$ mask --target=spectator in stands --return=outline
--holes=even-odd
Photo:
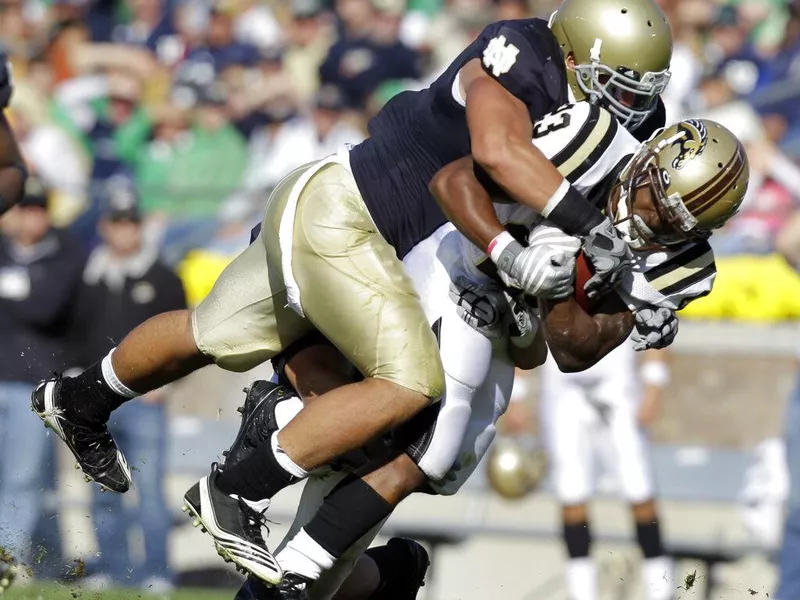
[[[52,228],[47,208],[47,194],[36,178],[29,178],[23,201],[8,213],[0,223],[0,367],[0,546],[12,555],[17,564],[31,564],[32,552],[30,541],[42,509],[45,462],[50,438],[37,433],[37,416],[30,411],[30,397],[38,372],[62,371],[66,365],[67,323],[74,304],[84,263],[84,257],[77,243],[65,232]],[[0,562],[0,570],[9,567]]]
[[[217,215],[223,200],[239,187],[247,158],[245,141],[230,120],[227,108],[227,93],[221,82],[214,81],[209,85],[181,84],[174,89],[173,102],[188,113],[190,119],[188,128],[180,130],[180,120],[170,124],[169,139],[158,136],[146,146],[136,163],[136,182],[142,193],[143,206],[154,228],[160,229],[163,259],[170,265],[176,265],[191,248],[201,247],[212,239],[218,227]]]
[[[334,41],[335,32],[331,12],[325,9],[325,3],[321,0],[292,0],[290,20],[287,30],[288,37],[284,61],[286,71],[294,83],[299,99],[307,101],[311,100],[319,85],[319,69]]]
[[[787,500],[786,513],[782,544],[778,556],[779,575],[777,589],[773,596],[778,600],[787,600],[800,597],[800,376],[787,403],[784,421],[784,434],[786,449],[786,460],[789,478],[789,492]],[[785,257],[794,268],[800,272],[800,211],[796,211],[788,220],[778,235],[776,243],[776,250]]]
[[[121,495],[101,494],[96,486],[93,490],[93,516],[100,556],[87,584],[100,587],[139,585],[146,593],[164,594],[173,588],[173,581],[167,558],[167,541],[171,525],[171,517],[164,498],[164,485],[167,437],[166,391],[159,390],[125,406],[125,413],[110,422],[112,434],[130,458],[132,468],[137,470],[137,509],[133,516],[123,509]],[[73,324],[75,365],[89,365],[94,357],[110,351],[117,341],[142,322],[158,313],[186,308],[185,295],[180,279],[157,260],[157,249],[143,244],[141,220],[135,189],[122,185],[108,188],[99,225],[99,234],[103,242],[89,257],[79,291]],[[142,562],[131,560],[129,549],[129,524],[139,525],[143,531],[145,557]]]
[[[320,82],[333,84],[341,89],[349,106],[363,110],[371,93],[384,81],[398,79],[420,79],[421,73],[420,55],[399,40],[400,17],[402,13],[402,0],[372,0],[363,7],[365,0],[348,0],[337,4],[347,6],[349,11],[351,4],[359,7],[357,18],[346,12],[342,18],[346,25],[346,35],[333,45],[320,68]]]

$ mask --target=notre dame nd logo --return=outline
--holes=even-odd
[[[491,69],[494,77],[498,77],[503,74],[507,73],[516,61],[519,50],[515,45],[508,43],[504,35],[501,35],[491,40],[483,52],[483,62],[486,67]]]
[[[706,146],[708,139],[708,133],[705,125],[702,121],[694,119],[690,119],[681,122],[678,126],[678,131],[681,135],[672,145],[678,145],[678,153],[672,162],[672,167],[677,170],[682,168],[688,160],[702,153]]]

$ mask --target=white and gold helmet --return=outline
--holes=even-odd
[[[572,55],[576,67],[567,73],[569,84],[577,100],[587,100],[601,105],[613,113],[626,128],[633,130],[655,110],[657,98],[665,89],[670,79],[669,69],[673,46],[671,27],[665,15],[654,0],[565,0],[551,17],[549,24],[562,49],[565,58]]]
[[[743,146],[733,133],[718,123],[707,119],[687,119],[657,132],[644,144],[622,173],[618,184],[620,188],[619,199],[614,192],[610,196],[607,213],[635,249],[648,249],[708,238],[714,230],[721,227],[738,212],[745,195],[749,180],[749,164]],[[637,188],[649,186],[659,218],[666,231],[653,232],[633,211]]]

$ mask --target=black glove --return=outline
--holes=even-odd
[[[586,282],[584,289],[588,298],[592,299],[600,297],[609,291],[630,270],[632,263],[632,255],[628,244],[608,218],[593,228],[583,240],[583,252],[594,268],[594,275]]]

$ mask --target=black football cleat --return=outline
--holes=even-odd
[[[251,577],[246,580],[233,600],[310,600],[310,586],[312,582],[301,575],[291,572],[286,572],[281,583],[277,586],[268,586],[261,581]]]
[[[75,423],[66,417],[63,400],[60,396],[61,384],[61,375],[40,382],[32,393],[31,399],[32,409],[43,421],[45,425],[56,433],[65,443],[76,459],[76,468],[82,469],[86,482],[93,481],[101,485],[101,491],[106,489],[121,493],[125,493],[130,489],[132,482],[130,469],[124,456],[117,446],[110,433],[106,424],[99,424],[91,427]]]
[[[387,546],[394,546],[401,547],[411,555],[412,570],[405,572],[395,581],[387,582],[380,595],[381,600],[415,600],[421,587],[425,586],[425,579],[430,562],[428,553],[423,546],[413,540],[406,538],[392,538],[387,542]]]
[[[190,512],[194,517],[193,525],[213,537],[217,551],[226,562],[232,562],[240,572],[247,573],[273,586],[280,583],[283,573],[275,558],[268,549],[262,534],[262,527],[265,523],[264,513],[269,506],[269,500],[251,504],[239,496],[225,494],[216,487],[216,481],[220,473],[218,466],[214,464],[210,475],[204,477],[187,491],[183,508],[184,512]]]
[[[251,454],[256,447],[267,441],[278,428],[275,412],[276,404],[296,396],[289,388],[265,380],[257,380],[246,390],[246,398],[243,406],[238,409],[242,416],[242,422],[236,438],[231,447],[223,453],[225,460],[225,466],[231,466],[241,461]]]

